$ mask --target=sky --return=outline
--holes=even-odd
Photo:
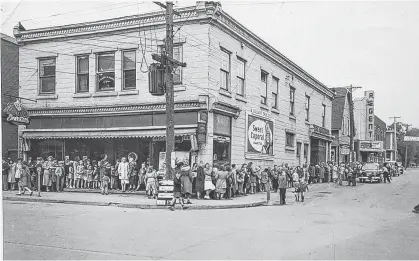
[[[222,1],[222,9],[328,87],[335,87],[351,85],[363,87],[353,93],[355,97],[363,96],[364,91],[371,90],[375,91],[375,114],[389,125],[393,121],[389,117],[400,116],[403,123],[411,124],[415,127],[419,127],[419,1],[408,2],[396,1],[391,2],[339,1],[320,2],[314,1]],[[1,1],[1,32],[13,36],[13,27],[20,21],[26,29],[30,29],[90,21],[137,14],[139,5],[142,13],[161,9],[150,1],[130,1],[46,1],[22,0],[20,1]],[[174,1],[176,8],[196,4],[192,1]]]

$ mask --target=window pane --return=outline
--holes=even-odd
[[[267,82],[267,74],[263,72],[261,72],[261,81],[263,82]]]
[[[79,75],[77,76],[78,82],[78,92],[88,92],[89,90],[89,79],[88,75]]]
[[[183,82],[181,80],[181,67],[178,67],[174,70],[173,75],[173,79],[174,83],[179,83]]]
[[[124,70],[134,70],[136,67],[136,63],[135,65],[136,59],[136,55],[135,51],[131,51],[127,52],[124,52],[123,55],[123,66]]]
[[[273,105],[274,108],[277,108],[277,102],[278,104],[277,98],[278,100],[277,95],[278,94],[272,93]]]
[[[274,93],[278,94],[279,86],[279,80],[275,78],[274,79],[273,93]]]
[[[98,82],[99,90],[106,89],[114,89],[115,85],[115,73],[113,72],[108,72],[106,73],[98,73],[97,78],[98,76]]]
[[[227,53],[223,51],[220,53],[222,54],[221,59],[221,69],[222,69],[229,72],[230,59],[230,55]]]
[[[231,136],[231,117],[218,114],[214,114],[214,133],[229,136]]]
[[[135,70],[132,70],[128,71],[124,71],[124,88],[127,89],[135,89],[136,87],[136,72]]]
[[[55,77],[48,77],[46,78],[42,78],[40,79],[41,87],[41,92],[44,93],[54,93],[55,91]]]
[[[242,78],[243,80],[245,77],[245,63],[243,61],[239,60],[238,61],[238,77]]]
[[[89,60],[88,56],[82,56],[77,58],[78,63],[77,70],[78,68],[78,73],[87,74],[89,71]]]
[[[55,76],[55,68],[56,62],[55,64],[55,59],[50,59],[46,60],[40,60],[40,76]]]
[[[182,62],[183,62],[182,59],[182,54],[181,56],[182,50],[182,46],[176,46],[178,47],[174,47],[173,50],[173,57],[174,59],[179,61]]]
[[[228,89],[227,82],[227,73],[223,71],[220,71],[221,73],[220,85],[221,87],[222,88],[227,90]]]
[[[115,61],[114,54],[101,54],[99,55],[98,56],[98,71],[113,71],[114,69]]]
[[[244,80],[240,78],[237,78],[238,81],[237,86],[237,93],[241,95],[244,95]]]

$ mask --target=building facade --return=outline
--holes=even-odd
[[[356,132],[355,139],[355,148],[357,156],[357,160],[363,162],[383,162],[385,157],[384,141],[382,129],[382,122],[379,118],[375,116],[374,103],[375,96],[374,91],[364,91],[364,97],[360,98],[354,99],[354,116]]]
[[[175,89],[175,117],[176,157],[189,157],[192,163],[198,161],[213,163],[229,162],[239,164],[251,161],[258,165],[318,163],[330,158],[332,92],[321,83],[223,11],[220,4],[212,2],[197,2],[196,6],[180,8],[181,18],[175,18],[174,58],[187,64],[186,68],[179,68],[174,71]],[[147,161],[154,166],[161,166],[165,148],[165,96],[152,96],[148,90],[148,66],[152,61],[151,54],[161,52],[164,46],[165,28],[164,13],[158,12],[140,15],[61,27],[26,30],[20,25],[15,28],[15,35],[20,45],[20,81],[28,81],[23,87],[22,95],[38,100],[36,104],[26,104],[31,116],[31,122],[26,128],[21,127],[19,133],[23,144],[21,151],[25,156],[50,155],[59,158],[80,156],[95,157],[105,153],[112,161],[132,151],[138,153],[140,162]],[[29,78],[38,69],[37,77]]]
[[[345,88],[332,88],[335,92],[335,97],[332,104],[332,134],[334,137],[332,144],[332,148],[331,161],[338,163],[346,163],[351,161],[351,154],[353,150],[353,137],[354,133],[353,118],[353,111],[351,110],[352,102],[352,96],[349,90]]]
[[[9,104],[15,102],[16,98],[11,97],[6,95],[19,96],[19,48],[14,38],[0,33],[1,37],[1,90],[2,96],[1,100],[2,106],[2,113]],[[2,116],[2,157],[9,157],[14,160],[16,160],[18,153],[18,127],[15,125],[7,121],[7,115]]]

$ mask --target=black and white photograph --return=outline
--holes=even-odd
[[[7,0],[0,3],[1,45],[2,240],[1,260],[419,260],[419,1],[371,1],[241,0],[219,1],[64,0]]]

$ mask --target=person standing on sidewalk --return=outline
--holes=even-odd
[[[7,161],[3,157],[2,164],[2,177],[3,191],[7,191],[8,189],[8,175],[10,166],[9,165]]]
[[[277,165],[274,165],[274,168],[272,172],[272,177],[271,175],[273,189],[276,194],[278,191],[278,184],[279,170]]]
[[[57,177],[57,192],[63,192],[64,185],[65,181],[65,176],[64,163],[63,161],[59,161],[58,165],[55,171],[55,173]]]
[[[389,178],[389,171],[387,163],[384,163],[383,170],[384,179],[384,183],[386,183],[387,180],[390,184],[391,182]]]
[[[287,180],[286,173],[284,169],[280,174],[278,178],[278,184],[280,199],[280,205],[284,205],[286,204],[285,200],[286,198]]]

